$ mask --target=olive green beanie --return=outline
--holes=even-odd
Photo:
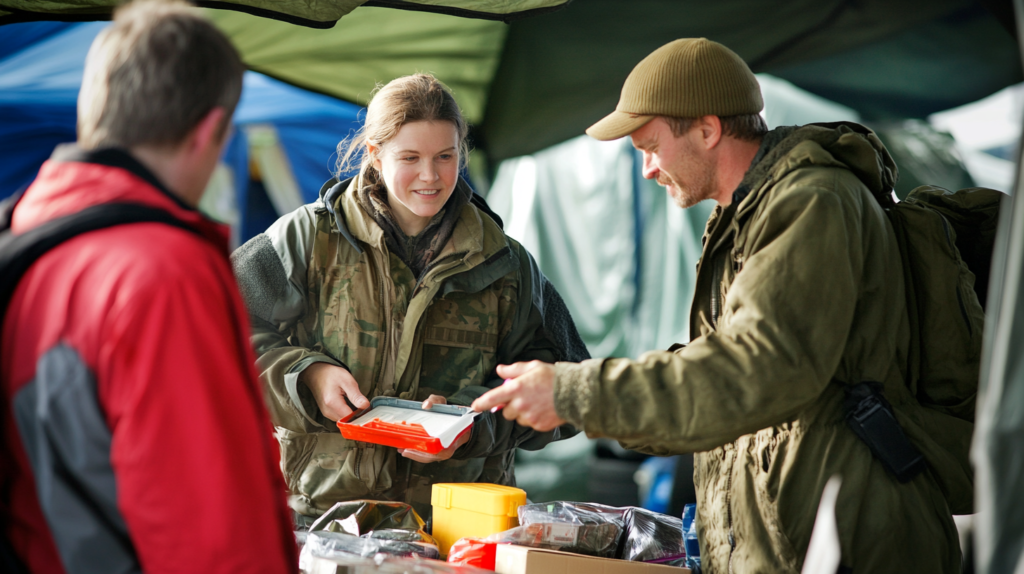
[[[722,117],[758,113],[763,109],[763,101],[758,82],[746,63],[735,53],[721,44],[702,38],[687,38],[671,42],[657,49],[637,64],[625,81],[618,104],[613,112],[587,129],[585,133],[599,140],[613,140],[629,135],[657,116],[669,116],[683,118],[694,118],[710,115]]]

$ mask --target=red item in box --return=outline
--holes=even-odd
[[[452,564],[472,566],[493,571],[495,568],[497,543],[478,538],[461,538],[451,546],[447,559],[448,563]]]

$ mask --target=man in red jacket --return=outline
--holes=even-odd
[[[108,202],[131,202],[165,210],[189,229],[158,223],[125,224],[79,235],[48,252],[29,269],[15,292],[2,327],[0,365],[4,460],[0,467],[0,533],[30,572],[285,572],[297,570],[297,554],[271,427],[253,369],[254,359],[248,343],[249,326],[228,259],[227,231],[195,209],[228,137],[229,121],[241,93],[243,66],[228,39],[184,4],[143,2],[119,10],[112,26],[100,34],[89,52],[79,104],[78,144],[56,150],[13,211],[11,230],[19,234],[49,220]]]

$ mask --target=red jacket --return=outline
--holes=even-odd
[[[254,370],[247,316],[229,264],[226,229],[178,201],[145,168],[126,153],[112,149],[89,152],[63,148],[48,160],[13,212],[12,229],[16,234],[50,219],[105,202],[130,201],[162,208],[192,226],[198,233],[156,223],[128,224],[83,234],[51,250],[30,268],[15,292],[2,327],[0,377],[6,459],[0,466],[0,520],[8,539],[31,572],[289,572],[297,570],[297,554],[271,427]]]

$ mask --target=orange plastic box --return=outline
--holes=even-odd
[[[432,534],[438,543],[441,555],[446,557],[453,543],[464,537],[475,537],[482,538],[518,526],[518,507],[526,503],[526,492],[518,488],[484,483],[444,483],[433,485],[431,498],[433,527]]]
[[[451,445],[457,438],[470,431],[475,413],[467,407],[452,405],[434,405],[430,410],[423,410],[420,402],[384,397],[372,398],[370,407],[353,413],[336,423],[342,435],[347,439],[421,451],[435,454]]]

